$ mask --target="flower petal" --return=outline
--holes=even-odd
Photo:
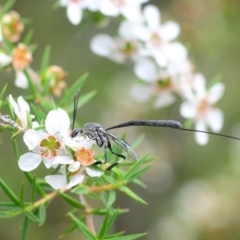
[[[208,91],[209,96],[208,98],[210,103],[213,104],[217,102],[223,95],[225,88],[224,84],[222,83],[216,83],[209,91],[209,93]]]
[[[140,5],[136,4],[128,4],[130,5],[125,5],[127,6],[123,8],[121,12],[122,12],[122,13],[129,21],[136,22],[140,20],[141,20],[141,10]]]
[[[28,81],[26,76],[22,71],[18,71],[16,72],[15,85],[20,88],[27,89],[28,87]]]
[[[173,103],[175,100],[176,99],[174,95],[170,93],[163,93],[159,95],[156,100],[154,104],[154,108],[157,108],[155,109],[165,107]]]
[[[30,112],[30,108],[29,105],[22,96],[19,96],[18,99],[18,105],[20,109],[26,111]]]
[[[10,105],[12,106],[14,113],[18,116],[20,111],[19,107],[15,100],[13,98],[11,94],[10,93],[8,100],[9,98]]]
[[[173,43],[166,44],[163,48],[163,52],[166,58],[170,60],[170,61],[174,61],[185,60],[187,56],[187,51],[185,47],[181,43],[177,42],[173,42]]]
[[[147,82],[151,82],[155,80],[157,77],[157,68],[153,61],[149,59],[144,58],[144,59],[139,60],[135,65],[134,67],[134,71],[137,77],[138,77],[143,80]]]
[[[204,133],[196,132],[195,135],[196,142],[201,145],[206,145],[208,141],[208,134]],[[199,122],[196,122],[196,130],[206,131],[207,129],[206,130],[206,126],[205,122],[201,121],[197,121]]]
[[[133,99],[140,102],[144,102],[148,100],[150,98],[152,90],[151,91],[151,86],[147,85],[134,85],[136,86],[132,86],[130,90],[130,93]]]
[[[166,41],[170,41],[174,39],[179,35],[180,29],[179,25],[175,22],[173,21],[169,21],[165,23],[161,26],[161,34],[162,38]]]
[[[20,158],[18,162],[19,168],[24,171],[31,171],[37,168],[41,162],[42,159],[41,158],[38,154],[32,153],[28,152],[30,153],[23,154]]]
[[[129,21],[123,21],[120,26],[119,29],[119,35],[123,38],[129,40],[129,39],[133,39],[135,38],[135,34],[134,30],[135,28],[135,24]]]
[[[183,102],[180,107],[180,113],[182,117],[189,118],[194,118],[196,116],[197,112],[197,111],[193,104],[192,104],[188,102]]]
[[[210,110],[207,117],[207,123],[211,129],[215,132],[219,132],[222,128],[223,126],[223,122],[224,116],[221,110],[216,108],[214,108]]]
[[[82,174],[78,174],[76,175],[72,176],[74,177],[70,177],[70,181],[68,185],[67,184],[67,189],[69,189],[78,184],[82,183],[84,179],[85,176]]]
[[[100,12],[107,16],[117,16],[119,14],[119,10],[113,2],[108,0],[102,0],[102,2],[99,8]]]
[[[12,61],[12,57],[1,52],[0,53],[0,66],[6,66],[7,65]],[[0,35],[1,37],[1,32]],[[1,43],[1,39],[0,41]]]
[[[193,88],[196,92],[196,94],[198,98],[205,97],[206,93],[206,80],[204,76],[200,73],[198,73],[194,75]]]
[[[51,110],[48,114],[45,121],[45,125],[46,131],[50,134],[54,135],[57,133],[61,133],[62,136],[64,136],[68,134],[68,131],[70,127],[70,119],[67,113],[63,110],[59,108],[56,110]]]
[[[143,15],[148,24],[150,28],[155,28],[159,26],[160,22],[160,12],[158,8],[156,6],[152,5],[148,5],[144,8],[143,13]]]
[[[81,22],[82,18],[82,10],[78,5],[73,3],[69,3],[67,7],[67,16],[69,20],[73,25],[77,25]]]
[[[72,164],[74,161],[70,156],[66,155],[61,155],[56,157],[55,157],[52,164]]]
[[[103,172],[89,167],[85,167],[87,168],[85,169],[87,173],[90,177],[99,177],[103,175]]]
[[[115,42],[113,38],[106,34],[99,34],[95,36],[91,39],[90,46],[91,50],[96,54],[106,57],[110,55],[115,47],[116,46]]]
[[[45,177],[45,181],[53,188],[57,190],[63,188],[65,185],[66,187],[67,181],[66,176],[64,175],[60,175],[60,174],[58,175],[49,175]]]
[[[70,165],[68,168],[68,169],[70,172],[74,172],[78,170],[79,170],[80,166],[81,166],[80,162],[76,161],[71,164]]]
[[[43,162],[46,168],[48,169],[52,167],[53,165],[53,159],[44,159],[43,157]],[[54,165],[55,167],[55,164]]]
[[[23,136],[23,139],[29,150],[32,150],[38,146],[40,138],[39,139],[39,135],[38,132],[32,129],[30,129],[26,131]]]

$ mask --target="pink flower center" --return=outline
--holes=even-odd
[[[12,52],[12,63],[16,71],[21,71],[23,70],[31,63],[32,59],[31,53],[29,51],[26,47],[25,45],[20,43],[20,44],[16,45],[18,46],[14,48]]]
[[[155,92],[158,93],[162,92],[166,92],[173,91],[174,89],[174,84],[173,86],[172,78],[169,76],[167,76],[164,78],[157,79],[154,83]]]
[[[122,7],[124,5],[125,1],[126,0],[112,0],[112,3],[118,7]]]
[[[208,101],[207,102],[207,98],[206,100],[205,98],[201,100],[197,108],[198,116],[198,118],[202,119],[206,118],[206,116],[211,106],[210,105]]]
[[[94,162],[94,152],[92,150],[84,148],[81,148],[81,149],[77,151],[75,157],[76,155],[76,160],[80,162],[82,164],[80,165],[87,166],[92,165]]]
[[[123,46],[121,46],[120,51],[124,54],[128,56],[136,52],[136,47],[133,42],[129,41],[125,41],[127,42],[124,42]]]
[[[158,33],[153,33],[151,37],[151,41],[154,46],[156,47],[160,47],[162,45],[163,41],[161,37],[160,37]]]

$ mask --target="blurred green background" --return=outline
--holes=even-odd
[[[146,189],[142,189],[132,186],[134,190],[148,202],[147,206],[141,205],[121,194],[117,198],[116,207],[129,208],[131,212],[121,215],[118,219],[113,230],[118,231],[125,230],[127,234],[145,232],[149,232],[145,240],[196,240],[200,239],[211,240],[240,239],[240,150],[238,141],[212,136],[207,146],[200,146],[196,144],[192,133],[167,129],[127,128],[127,140],[130,144],[140,135],[144,133],[146,138],[138,150],[140,156],[147,152],[153,155],[157,156],[152,168],[141,178],[147,185]],[[90,23],[74,26],[67,20],[65,8],[52,9],[54,1],[48,0],[17,0],[13,8],[23,17],[31,20],[30,24],[25,28],[34,30],[33,43],[37,43],[37,48],[33,55],[32,68],[37,70],[45,47],[49,44],[52,48],[51,59],[51,64],[58,65],[64,68],[68,73],[67,81],[69,85],[86,71],[90,75],[84,88],[84,92],[96,89],[98,92],[95,98],[78,112],[78,121],[81,125],[90,121],[97,122],[107,127],[115,124],[134,119],[172,119],[184,121],[179,114],[180,101],[170,108],[157,110],[153,109],[151,103],[136,103],[130,98],[129,89],[136,79],[133,72],[133,65],[129,64],[117,65],[109,60],[93,54],[89,48],[90,39],[97,33],[113,33],[117,31],[117,21],[113,20],[107,28],[99,29]],[[189,56],[195,63],[197,72],[203,73],[208,80],[220,74],[226,87],[225,95],[218,104],[225,114],[223,133],[240,137],[240,112],[239,108],[240,70],[240,0],[163,0],[149,2],[159,6],[162,16],[162,21],[173,20],[177,21],[181,27],[180,41],[186,45],[189,50]],[[61,198],[55,198],[48,209],[47,220],[43,226],[31,224],[28,239],[40,240],[45,239],[56,239],[68,227],[70,222],[66,214],[69,209]],[[4,130],[2,137],[3,142],[0,146],[0,176],[18,193],[24,176],[18,167],[9,140],[10,134]],[[0,240],[15,240],[20,238],[23,216],[17,218],[0,220]],[[13,83],[14,75],[10,73],[0,73],[0,89],[8,82],[7,92],[15,97],[28,94],[25,90],[17,89]],[[69,240],[82,239],[77,231],[63,238]],[[0,201],[8,200],[0,189]],[[23,146],[20,153],[25,153],[28,149]],[[95,221],[98,226],[101,222],[101,217]],[[117,134],[121,134],[123,130],[113,130]],[[3,109],[1,113],[7,113],[7,109]],[[0,0],[1,4],[5,2]]]

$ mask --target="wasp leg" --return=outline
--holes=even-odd
[[[97,161],[92,164],[94,165],[99,165],[105,163],[101,161]]]
[[[108,141],[108,148],[110,149],[111,153],[119,157],[123,158],[124,161],[126,158],[124,155],[113,152],[111,145],[110,141],[109,143]]]
[[[119,157],[123,158],[124,161],[126,158],[124,155],[113,152],[111,145],[111,144],[112,143],[108,142],[108,148],[110,149],[111,153]],[[105,171],[109,171],[119,163],[119,162],[119,161],[112,164],[108,167],[107,168]]]
[[[107,167],[105,171],[107,171],[105,172],[109,171],[114,167],[120,163],[118,162],[116,162],[112,164],[108,167]]]

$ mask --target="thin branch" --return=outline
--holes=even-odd
[[[88,227],[92,232],[95,236],[96,235],[96,231],[94,225],[93,217],[91,213],[91,209],[85,198],[82,194],[79,195],[80,201],[84,204],[85,208],[86,222],[86,223]]]
[[[31,211],[36,208],[44,204],[48,201],[52,199],[58,195],[58,192],[66,192],[64,191],[69,190],[65,187],[61,189],[56,191],[52,192],[41,199],[37,201],[31,205],[25,208],[24,207],[24,212],[29,211]]]
[[[126,185],[126,181],[121,181],[123,182],[119,182],[117,185],[111,184],[109,184],[101,186],[94,186],[88,187],[88,191],[91,192],[99,192],[109,190],[117,189],[122,186]]]

